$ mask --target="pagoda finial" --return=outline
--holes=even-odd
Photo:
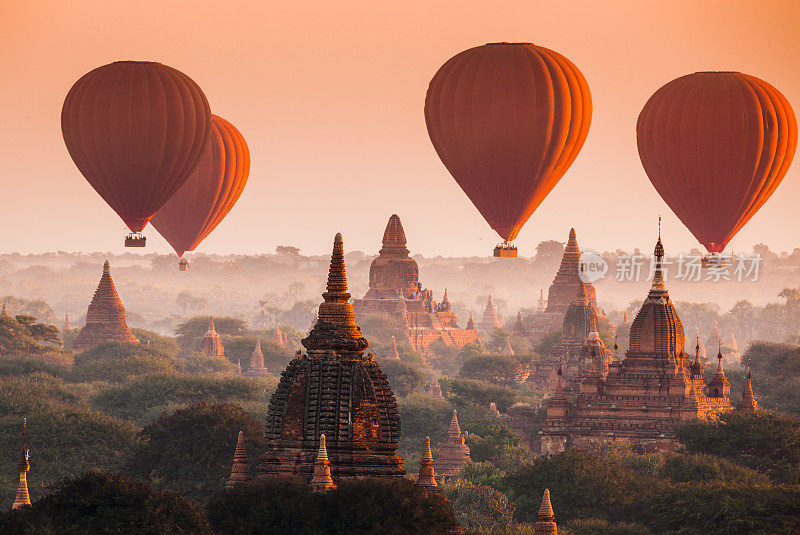
[[[449,308],[450,306],[450,304],[448,296],[448,292],[447,288],[445,288],[443,297],[442,302],[442,304]]]
[[[469,318],[467,323],[466,330],[474,330],[476,329],[473,317],[473,312],[470,310]]]
[[[31,504],[27,483],[27,474],[30,469],[29,460],[29,456],[27,448],[26,438],[27,418],[23,420],[23,435],[22,455],[18,465],[19,477],[19,483],[12,509],[16,509],[26,505],[30,506]]]
[[[235,450],[232,468],[230,477],[225,484],[227,488],[231,488],[235,486],[243,484],[250,480],[250,476],[249,467],[245,447],[243,431],[239,431],[237,438],[237,444]]]
[[[654,251],[656,262],[654,270],[652,286],[650,292],[650,297],[662,297],[666,292],[666,288],[664,279],[662,262],[665,255],[664,248],[661,239],[661,232],[660,215],[659,218],[659,224],[658,239]]]
[[[430,446],[430,438],[426,436],[425,438],[422,456],[420,460],[420,466],[416,485],[428,489],[438,488],[438,485],[435,479],[435,474],[433,464],[433,459]]]
[[[0,308],[0,317],[9,317],[9,315],[7,311],[7,305],[8,304],[4,303],[2,304],[2,308]]]
[[[326,445],[325,434],[320,434],[320,444],[314,466],[313,473],[310,483],[311,488],[315,492],[325,492],[336,487],[332,479]]]
[[[216,333],[215,328],[213,317],[213,315],[210,315],[209,318],[209,323],[208,332],[212,333]]]
[[[349,303],[350,295],[348,291],[342,239],[341,234],[337,233],[334,240],[327,283],[327,291],[322,294],[324,301],[320,304],[317,321],[308,336],[301,343],[312,353],[320,355],[333,351],[342,357],[355,358],[361,358],[368,345],[355,321],[353,306]]]
[[[577,242],[576,233],[574,228],[571,228],[569,234],[568,238],[567,247],[577,247]]]

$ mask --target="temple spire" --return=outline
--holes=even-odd
[[[248,462],[245,448],[243,431],[239,431],[234,455],[232,468],[230,477],[225,484],[227,488],[231,488],[235,486],[244,484],[251,479],[250,475]]]
[[[525,328],[522,320],[521,311],[518,311],[514,327],[513,326],[512,332],[515,336],[522,337],[526,334]]]
[[[475,325],[472,311],[470,311],[469,318],[467,323],[466,330],[475,330]]]
[[[534,534],[540,534],[557,535],[557,526],[554,520],[554,512],[550,500],[550,493],[548,489],[545,489],[543,495],[542,502],[538,513],[538,517],[537,521],[534,525]]]
[[[650,292],[649,297],[660,297],[667,292],[663,274],[663,267],[662,263],[665,255],[664,248],[661,239],[661,216],[659,216],[658,231],[658,239],[654,249],[654,256],[656,259],[656,263],[654,271],[652,286]]]
[[[445,306],[449,309],[451,306],[448,296],[448,292],[447,288],[445,288],[443,297],[442,302],[441,304]]]
[[[23,438],[22,455],[18,465],[19,477],[19,482],[15,500],[12,506],[12,510],[26,505],[30,506],[31,504],[27,483],[27,474],[30,469],[29,461],[29,457],[26,440],[26,435],[27,419],[25,418],[23,422]]]
[[[457,411],[454,409],[452,419],[450,424],[446,441],[441,447],[435,463],[436,472],[443,476],[449,477],[455,475],[463,466],[471,461],[469,448],[465,443],[457,418]]]
[[[398,215],[394,214],[390,217],[383,236],[381,254],[395,254],[406,255],[410,252],[407,248],[407,241],[401,221]]]
[[[7,311],[7,305],[8,304],[4,303],[2,304],[2,308],[0,308],[0,317],[9,317],[9,315]]]
[[[438,485],[435,479],[435,473],[433,465],[433,460],[430,445],[430,438],[426,436],[425,438],[423,452],[420,462],[420,466],[416,485],[429,490],[438,489]]]
[[[314,466],[313,473],[310,485],[314,492],[325,492],[336,487],[332,479],[326,445],[325,434],[320,434],[320,444]]]
[[[277,321],[276,320],[274,330],[272,336],[272,342],[280,347],[284,347],[284,340]]]
[[[747,373],[745,386],[742,393],[742,401],[737,409],[741,412],[747,412],[751,413],[756,412],[760,409],[752,389],[752,378],[750,368],[748,368]]]

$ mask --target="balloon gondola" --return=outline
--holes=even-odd
[[[770,84],[753,76],[737,72],[697,72],[673,80],[656,91],[649,99],[640,113],[637,124],[637,143],[641,162],[652,184],[666,203],[709,253],[704,259],[704,266],[718,265],[722,258],[720,254],[735,235],[760,209],[780,184],[790,165],[797,145],[797,125],[794,113],[787,99]]]
[[[505,241],[495,246],[493,256],[500,258],[516,258],[518,251],[517,247],[507,241]]]
[[[591,121],[592,105],[588,84],[577,67],[558,52],[528,43],[490,43],[460,52],[445,63],[432,78],[426,96],[424,114],[431,142],[444,165],[487,222],[505,242],[495,249],[495,256],[516,256],[515,249],[504,246],[516,238],[521,228],[558,182],[576,158],[586,139]]]
[[[186,181],[155,215],[150,223],[167,241],[181,258],[185,252],[194,250],[220,223],[231,210],[241,195],[247,182],[250,166],[250,152],[244,137],[231,123],[214,114],[209,141],[196,167]],[[178,265],[181,271],[188,271],[188,260],[182,258]]]
[[[73,161],[88,182],[128,226],[131,233],[124,241],[127,247],[143,247],[146,241],[141,232],[153,216],[182,185],[196,165],[206,145],[211,129],[211,115],[208,102],[200,87],[189,77],[176,69],[159,63],[142,61],[118,61],[97,68],[82,76],[69,90],[62,107],[61,123],[64,142]]]

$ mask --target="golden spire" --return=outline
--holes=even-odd
[[[534,526],[534,534],[544,534],[553,535],[557,534],[557,526],[554,520],[554,512],[551,505],[549,489],[545,489],[543,495],[542,503],[538,513],[538,520]]]
[[[313,471],[313,475],[310,484],[311,487],[314,492],[325,492],[336,487],[332,479],[326,447],[326,442],[325,435],[321,433],[320,440],[320,444]]]
[[[232,468],[230,477],[226,483],[226,487],[229,488],[242,484],[250,480],[249,467],[245,448],[243,431],[239,431],[234,456]]]
[[[433,459],[430,446],[430,439],[426,436],[425,438],[423,454],[420,460],[420,465],[418,477],[416,484],[418,486],[428,488],[438,488],[438,485],[435,479],[435,475],[433,465]]]
[[[29,456],[26,443],[26,436],[27,418],[25,418],[23,422],[23,440],[22,455],[18,465],[19,477],[19,482],[15,500],[12,506],[12,510],[26,505],[30,506],[31,504],[27,483],[27,474],[30,469],[29,460]]]

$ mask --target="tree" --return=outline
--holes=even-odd
[[[505,387],[494,385],[478,380],[458,378],[444,378],[439,381],[441,386],[448,394],[448,398],[461,407],[473,404],[488,409],[490,402],[495,402],[499,411],[503,412],[519,400],[519,394],[515,391]]]
[[[514,509],[506,495],[492,487],[481,485],[476,485],[463,479],[458,478],[443,486],[444,495],[453,509],[460,524],[470,529],[478,530],[482,533],[507,533],[514,523],[513,517]]]
[[[405,396],[413,392],[418,392],[425,384],[425,377],[423,373],[417,366],[398,360],[381,359],[380,363],[380,367],[387,376],[391,387],[396,396]]]
[[[530,365],[515,357],[502,355],[486,355],[473,357],[464,362],[459,373],[460,377],[488,382],[498,386],[511,387],[525,380],[530,373]]]
[[[61,346],[61,341],[58,330],[55,326],[38,323],[34,317],[26,315],[18,315],[14,317],[0,316],[0,356],[43,354],[45,351],[57,349],[53,346]]]
[[[141,443],[125,463],[125,472],[132,476],[193,498],[206,499],[223,486],[230,473],[238,432],[243,431],[251,468],[258,465],[258,456],[264,449],[262,425],[238,406],[229,404],[211,404],[202,402],[169,414],[164,414],[142,430],[140,436]]]
[[[144,483],[132,481],[126,477],[105,472],[92,471],[72,479],[60,482],[51,494],[35,502],[32,507],[25,507],[0,515],[0,530],[4,533],[74,534],[87,533],[100,534],[123,533],[140,533],[145,534],[168,533],[192,535],[213,534],[202,509],[196,504],[168,491],[155,491]]]
[[[479,420],[463,423],[462,428],[469,433],[467,442],[470,448],[470,456],[474,462],[490,461],[497,456],[503,454],[506,448],[519,446],[520,438],[507,424],[498,421],[484,420]]]
[[[172,373],[176,371],[175,362],[156,347],[139,344],[115,342],[106,342],[75,356],[75,364],[72,371],[72,378],[78,381],[85,381],[102,380],[112,382],[122,382],[130,378],[151,374],[162,373]]]

